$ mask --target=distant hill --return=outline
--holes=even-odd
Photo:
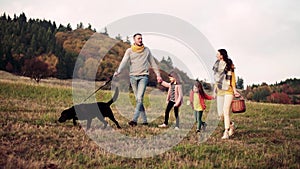
[[[24,13],[12,18],[4,13],[0,18],[0,35],[1,39],[0,54],[0,70],[4,70],[18,75],[27,76],[39,82],[40,79],[52,77],[63,79],[79,78],[89,80],[95,79],[100,81],[105,80],[112,75],[119,65],[126,50],[130,45],[129,41],[124,42],[118,38],[111,38],[106,32],[98,33],[90,27],[84,29],[83,23],[78,24],[76,29],[73,30],[69,24],[66,26],[61,25],[57,26],[55,22],[45,20],[33,19],[28,19]],[[161,71],[163,78],[168,81],[167,75],[170,71],[175,69],[190,90],[192,81],[186,73],[176,68],[165,60],[160,61],[156,60],[159,65],[163,67],[166,72]],[[156,79],[152,70],[150,70],[150,80],[149,85],[156,86]],[[100,61],[98,56],[102,56]],[[75,66],[76,60],[78,64]],[[95,78],[95,70],[97,70]]]
[[[76,59],[78,59],[77,66],[74,70],[74,78],[78,78],[90,80],[95,80],[95,69],[97,69],[96,80],[105,80],[114,73],[118,66],[127,48],[129,48],[130,44],[111,38],[104,34],[94,32],[88,29],[84,29],[80,28],[72,31],[64,32],[57,32],[55,36],[56,36],[57,41],[63,48],[66,52],[70,53],[74,53]]]
[[[300,104],[300,79],[299,79],[293,78],[295,79],[288,79],[279,83],[269,85],[265,83],[263,83],[260,85],[256,85],[248,86],[244,92],[245,96],[249,100],[260,102],[283,103],[281,104]]]

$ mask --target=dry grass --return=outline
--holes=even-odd
[[[251,103],[247,103],[247,112],[243,114],[233,115],[233,119],[238,126],[236,133],[230,140],[221,140],[222,130],[222,122],[215,130],[207,141],[202,144],[199,140],[199,136],[194,132],[195,126],[180,143],[167,152],[153,157],[136,159],[123,157],[111,154],[104,150],[88,137],[82,128],[74,127],[71,122],[61,124],[56,122],[62,110],[72,104],[72,92],[70,86],[64,87],[55,80],[55,85],[49,84],[37,85],[27,80],[9,75],[0,77],[0,133],[1,137],[0,152],[0,168],[300,168],[300,132],[300,106]],[[145,137],[144,133],[153,134],[158,134],[164,131],[155,127],[162,122],[162,117],[157,118],[148,126],[137,125],[134,129],[127,125],[127,119],[116,112],[116,117],[120,122],[123,129],[119,131],[123,134],[139,137]],[[101,95],[108,95],[100,99],[106,101],[110,97],[109,93],[101,91]],[[181,113],[186,112],[182,108]],[[116,127],[111,123],[112,128]],[[114,107],[114,112],[118,111]]]

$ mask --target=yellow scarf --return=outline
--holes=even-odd
[[[135,52],[139,53],[143,52],[144,48],[144,45],[140,46],[138,46],[134,44],[131,46],[132,51]]]

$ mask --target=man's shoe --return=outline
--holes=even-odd
[[[136,126],[137,124],[137,122],[131,121],[127,123],[131,126]]]
[[[147,124],[149,123],[146,122],[142,123],[142,125],[149,125]]]

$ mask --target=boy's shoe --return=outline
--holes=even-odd
[[[202,130],[205,131],[207,126],[207,125],[204,121],[202,124]]]
[[[167,125],[163,123],[163,124],[157,126],[161,128],[166,128],[167,126]]]
[[[137,124],[137,122],[131,121],[127,123],[131,126],[136,126]]]
[[[235,128],[234,123],[235,122],[230,122],[229,135],[230,136],[232,136],[234,133]]]
[[[147,124],[149,123],[146,122],[142,123],[142,125],[149,125]]]
[[[221,139],[229,139],[229,131],[227,130],[225,130]]]
[[[178,130],[179,130],[179,127],[176,127],[173,129]]]
[[[200,129],[198,129],[197,128],[196,133],[200,132]]]

